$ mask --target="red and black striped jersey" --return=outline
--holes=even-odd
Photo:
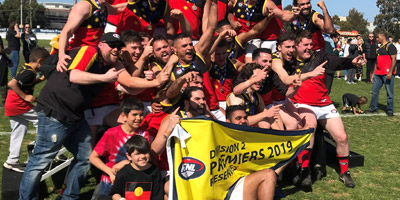
[[[96,2],[94,2],[98,0],[82,0],[89,3],[91,8],[89,17],[84,20],[80,25],[74,32],[72,37],[69,43],[69,49],[82,46],[97,46],[101,36],[103,35],[104,31],[105,24],[107,19],[107,10],[99,8]]]

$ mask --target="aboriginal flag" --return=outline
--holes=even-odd
[[[126,185],[125,192],[125,196],[126,200],[150,200],[151,196],[152,184],[151,182],[127,182]]]

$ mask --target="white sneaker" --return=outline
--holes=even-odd
[[[347,76],[346,77],[345,75],[344,80],[347,80]]]
[[[359,77],[358,81],[361,81],[362,79],[362,77]]]

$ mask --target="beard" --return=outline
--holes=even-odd
[[[203,115],[205,114],[205,110],[206,110],[205,106],[201,106],[191,102],[189,104],[189,112],[198,116],[199,115]],[[195,105],[192,105],[193,104]]]
[[[301,16],[306,17],[311,13],[312,8],[310,6],[310,8],[302,10],[300,13]],[[304,14],[304,11],[308,11],[308,13],[306,14]]]

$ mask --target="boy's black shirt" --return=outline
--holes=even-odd
[[[143,194],[141,195],[149,195],[151,200],[156,200],[163,199],[164,194],[163,191],[164,186],[163,185],[160,172],[158,168],[152,164],[151,168],[141,171],[134,169],[129,163],[119,171],[116,176],[114,183],[110,192],[110,196],[116,194],[120,194],[121,196],[126,198],[127,192],[131,192],[134,193],[137,188],[141,187]]]
[[[359,97],[355,95],[350,93],[347,93],[342,96],[344,102],[346,100],[348,104],[348,106],[356,107],[357,104],[359,100]]]
[[[17,80],[19,88],[26,94],[28,94],[32,95],[36,80],[36,72],[30,65],[26,64],[21,68],[21,69],[19,73],[16,75],[15,79]]]

